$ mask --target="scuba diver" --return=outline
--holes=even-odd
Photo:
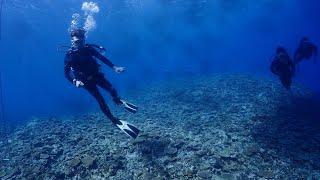
[[[294,64],[291,59],[286,50],[282,47],[278,47],[276,52],[276,56],[273,59],[270,69],[272,73],[278,76],[279,76],[281,82],[284,87],[289,90],[291,87],[292,81],[292,77],[293,77],[295,72],[295,68]]]
[[[117,92],[112,86],[109,81],[105,78],[103,73],[100,70],[100,64],[96,61],[99,60],[114,70],[116,73],[120,73],[124,72],[125,68],[116,66],[108,59],[99,52],[101,50],[105,50],[103,47],[95,45],[89,44],[85,44],[85,38],[86,30],[79,28],[81,29],[75,29],[71,31],[71,48],[67,52],[65,58],[65,65],[64,70],[66,78],[77,87],[82,87],[86,90],[95,98],[99,105],[103,113],[118,127],[125,133],[135,139],[138,135],[140,130],[134,126],[113,116],[105,101],[103,97],[99,91],[97,86],[98,86],[109,92],[111,95],[115,104],[119,105],[123,105],[125,109],[133,113],[137,112],[138,107],[130,103],[123,100],[119,97]]]
[[[307,37],[303,37],[305,38],[302,38],[298,47],[296,51],[295,50],[294,61],[295,65],[296,65],[302,61],[303,59],[307,59],[308,61],[313,55],[314,57],[314,62],[316,62],[317,52],[317,46],[312,43]]]

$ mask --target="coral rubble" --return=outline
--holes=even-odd
[[[221,76],[201,77],[153,85],[138,93],[133,99],[141,108],[139,113],[132,115],[116,109],[116,114],[123,119],[127,119],[135,124],[143,130],[140,136],[136,140],[131,140],[114,126],[101,114],[97,113],[64,119],[53,118],[45,119],[35,119],[26,125],[19,128],[10,137],[10,143],[0,143],[0,179],[156,179],[320,179],[320,142],[319,107],[312,99],[312,95],[306,90],[296,87],[294,93],[287,92],[278,84],[268,80],[254,78],[250,76]]]

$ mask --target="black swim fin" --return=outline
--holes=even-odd
[[[120,120],[119,119],[119,123],[122,123],[120,124],[116,124],[117,126],[118,127],[124,132],[131,137],[135,139],[138,135],[140,131],[140,130],[133,125],[128,123],[128,122]]]
[[[127,102],[123,100],[120,100],[122,104],[123,104],[125,109],[132,113],[136,113],[138,109],[139,108],[135,105],[131,103]]]

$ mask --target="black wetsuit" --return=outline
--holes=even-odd
[[[66,78],[72,83],[74,79],[84,82],[84,87],[98,102],[100,107],[103,112],[113,123],[117,123],[118,119],[113,116],[108,107],[103,97],[99,91],[97,86],[99,86],[110,93],[113,98],[113,101],[117,104],[121,103],[120,99],[116,91],[112,86],[110,82],[105,78],[103,73],[100,72],[100,63],[99,65],[96,59],[101,60],[105,64],[112,68],[115,66],[105,57],[98,52],[93,46],[89,45],[85,45],[83,48],[75,50],[71,49],[66,53],[65,60],[65,67],[64,69]]]
[[[309,41],[302,41],[299,46],[295,52],[294,61],[295,64],[297,64],[303,60],[304,59],[310,59],[313,55],[316,56],[317,54],[317,46],[315,45]]]
[[[280,77],[281,82],[286,89],[290,89],[292,82],[292,78],[294,75],[295,71],[295,67],[291,59],[287,53],[281,53],[277,55],[273,60],[270,67],[271,72]]]

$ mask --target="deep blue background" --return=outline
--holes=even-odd
[[[97,26],[96,30],[90,33],[88,41],[102,45],[107,48],[107,55],[115,64],[127,67],[127,73],[118,75],[106,68],[104,70],[110,80],[124,97],[130,93],[128,89],[142,87],[150,82],[179,75],[218,73],[226,72],[252,74],[260,76],[269,76],[275,79],[269,72],[270,59],[278,45],[285,45],[292,55],[298,43],[302,36],[309,36],[311,40],[320,45],[319,3],[315,0],[281,0],[277,1],[265,0],[254,1],[250,0],[210,0],[206,1],[166,0],[113,0],[103,1],[97,1],[100,7],[100,13],[96,16]],[[58,1],[54,0],[19,0],[11,1],[7,0],[3,14],[3,36],[1,42],[0,52],[1,56],[0,67],[3,77],[5,109],[7,120],[19,122],[33,116],[57,116],[90,111],[98,108],[89,95],[83,90],[76,89],[64,79],[63,66],[64,53],[57,52],[58,45],[69,45],[69,35],[67,30],[73,13],[81,13],[81,5],[83,1],[77,0]],[[320,93],[320,62],[315,65],[311,62],[305,62],[301,66],[295,82],[311,88],[316,92]]]

